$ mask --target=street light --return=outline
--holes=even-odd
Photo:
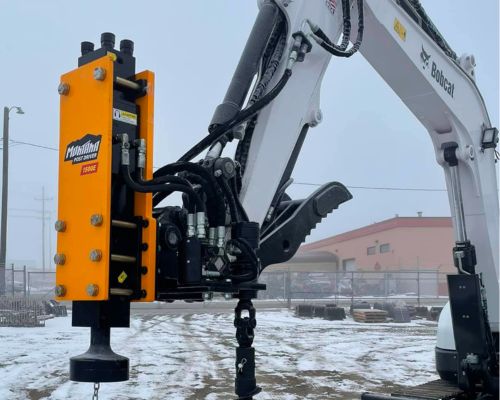
[[[2,194],[1,215],[0,238],[0,295],[5,295],[5,278],[6,256],[7,226],[7,211],[8,189],[8,158],[9,136],[9,117],[10,111],[15,110],[17,114],[25,114],[21,107],[17,106],[10,107],[4,107],[3,141],[3,158],[2,181]]]

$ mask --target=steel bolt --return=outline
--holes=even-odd
[[[61,297],[65,296],[66,292],[66,288],[62,285],[57,285],[54,290],[55,294],[57,297]]]
[[[228,175],[232,175],[234,173],[235,169],[235,168],[234,164],[230,161],[229,161],[224,164],[224,167],[225,171]]]
[[[93,72],[93,76],[95,80],[103,81],[105,79],[106,75],[106,71],[105,69],[101,67],[96,67]]]
[[[101,226],[103,222],[103,216],[100,214],[93,214],[90,219],[90,221],[91,225],[96,226]]]
[[[60,83],[58,87],[58,93],[61,95],[67,95],[69,93],[69,89],[70,89],[69,85],[65,83]]]
[[[102,251],[98,249],[92,249],[89,256],[91,261],[96,262],[100,261],[102,258]]]
[[[86,291],[88,295],[94,297],[98,295],[99,289],[97,285],[95,284],[88,284],[86,288]]]
[[[61,253],[57,253],[54,257],[54,263],[57,265],[64,265],[66,260],[66,256],[65,255]]]
[[[62,220],[57,220],[55,223],[55,230],[58,232],[64,232],[66,229],[66,222]]]

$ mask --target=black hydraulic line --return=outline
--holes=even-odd
[[[241,221],[241,219],[238,208],[236,202],[235,197],[232,192],[230,187],[226,180],[223,178],[218,178],[221,187],[225,195],[226,200],[227,200],[230,212],[231,218],[233,222],[237,222]]]
[[[231,245],[235,247],[240,250],[245,259],[249,261],[251,267],[250,271],[240,274],[234,275],[230,275],[231,279],[238,282],[244,282],[251,281],[255,280],[258,276],[259,272],[259,261],[254,249],[251,246],[245,239],[232,239],[228,241],[228,245]]]
[[[357,0],[358,12],[358,32],[356,41],[350,49],[346,51],[341,50],[336,46],[328,39],[326,40],[321,37],[325,35],[323,31],[320,29],[314,34],[321,39],[320,46],[333,55],[339,57],[350,57],[358,51],[362,43],[364,31],[364,21],[363,0]]]
[[[211,131],[219,126],[226,125],[229,121],[233,120],[240,111],[250,88],[254,77],[258,71],[260,63],[275,27],[279,20],[280,11],[277,5],[272,1],[266,0],[261,6],[256,20],[231,81],[223,102],[217,107],[209,127],[209,131]]]
[[[350,0],[342,0],[343,16],[343,36],[341,44],[339,48],[339,50],[344,51],[346,50],[348,46],[350,41],[351,29],[351,25],[350,4]]]
[[[258,112],[266,106],[278,96],[288,81],[292,74],[291,70],[287,69],[275,87],[258,101],[249,107],[241,111],[230,121],[223,125],[218,127],[194,146],[178,160],[181,162],[185,162],[189,161],[211,145],[231,129],[239,125]]]
[[[279,67],[286,45],[286,34],[281,33],[272,52],[264,73],[261,79],[258,83],[249,101],[249,105],[253,104],[263,96],[268,86]],[[246,123],[244,135],[243,139],[239,141],[235,154],[235,158],[241,165],[243,172],[245,168],[252,139],[258,117],[257,113],[253,118]],[[285,30],[282,26],[280,33]]]
[[[175,183],[152,185],[142,185],[135,182],[131,176],[129,166],[127,165],[122,165],[121,169],[123,178],[128,187],[137,192],[144,193],[167,192],[180,192],[185,193],[189,195],[192,203],[196,204],[197,210],[205,212],[206,210],[205,205],[201,199],[195,191],[191,187]]]
[[[230,182],[231,182],[231,187],[235,200],[239,213],[243,220],[248,222],[249,220],[248,216],[239,198],[238,192],[239,193],[237,180],[236,177],[233,177]]]
[[[178,162],[166,165],[158,169],[153,175],[156,178],[165,175],[169,175],[181,172],[187,172],[198,176],[201,178],[200,183],[204,192],[206,193],[212,190],[215,197],[214,203],[217,205],[216,215],[220,225],[225,225],[225,202],[224,195],[215,177],[206,169],[200,165],[188,162]],[[162,200],[161,196],[157,204]]]
[[[185,177],[189,181],[199,185],[202,189],[206,196],[207,212],[207,216],[209,220],[210,226],[220,226],[225,225],[226,217],[226,212],[225,207],[221,206],[217,203],[217,196],[213,187],[204,179],[200,176],[195,174],[186,173]]]
[[[350,40],[351,28],[350,2],[351,0],[342,0],[343,18],[343,35],[341,44],[338,46],[334,44],[322,30],[318,30],[315,34],[327,43],[340,51],[345,51],[347,48]]]
[[[190,188],[191,184],[187,179],[186,179],[173,175],[162,175],[164,176],[155,177],[151,180],[147,181],[143,179],[138,177],[137,179],[137,183],[141,185],[146,185],[148,186],[161,184],[168,183],[174,183],[189,186]]]

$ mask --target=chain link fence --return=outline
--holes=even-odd
[[[438,271],[427,270],[423,271],[360,272],[299,272],[285,271],[264,272],[258,281],[267,285],[267,290],[259,293],[259,299],[273,299],[289,301],[310,299],[341,301],[350,301],[367,299],[406,300],[418,303],[426,299],[446,299],[448,295],[446,274]]]
[[[28,270],[26,266],[22,267],[16,267],[13,265],[9,265],[5,270],[5,296],[35,296],[47,298],[53,298],[55,282],[55,271],[48,271]]]

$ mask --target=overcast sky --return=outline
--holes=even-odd
[[[135,42],[138,71],[148,69],[156,72],[155,166],[173,161],[204,135],[215,108],[223,97],[257,13],[257,0],[124,1],[94,0],[80,1],[0,0],[0,106],[20,105],[26,111],[25,115],[11,114],[11,138],[54,148],[58,147],[59,101],[57,90],[60,75],[76,67],[81,41],[88,40],[98,43],[101,32],[110,31],[117,35],[117,42],[125,37]],[[310,131],[294,173],[295,182],[323,183],[335,179],[349,186],[445,189],[443,173],[436,163],[431,142],[426,131],[363,58],[358,55],[347,60],[333,60],[322,85],[323,124]],[[53,254],[55,245],[53,228],[57,204],[57,151],[21,145],[13,145],[10,149],[8,260],[25,260],[32,265],[41,261],[41,202],[37,201],[44,185],[50,218],[46,235],[50,232]],[[485,99],[494,126],[499,126],[498,2],[494,0],[421,0],[431,18],[457,53],[474,53],[477,63],[477,83]],[[411,216],[422,210],[426,216],[450,216],[446,192],[391,191],[351,189],[355,198],[334,213],[314,231],[309,240],[315,240],[399,215]],[[307,196],[315,187],[295,185],[290,192],[294,197]]]

